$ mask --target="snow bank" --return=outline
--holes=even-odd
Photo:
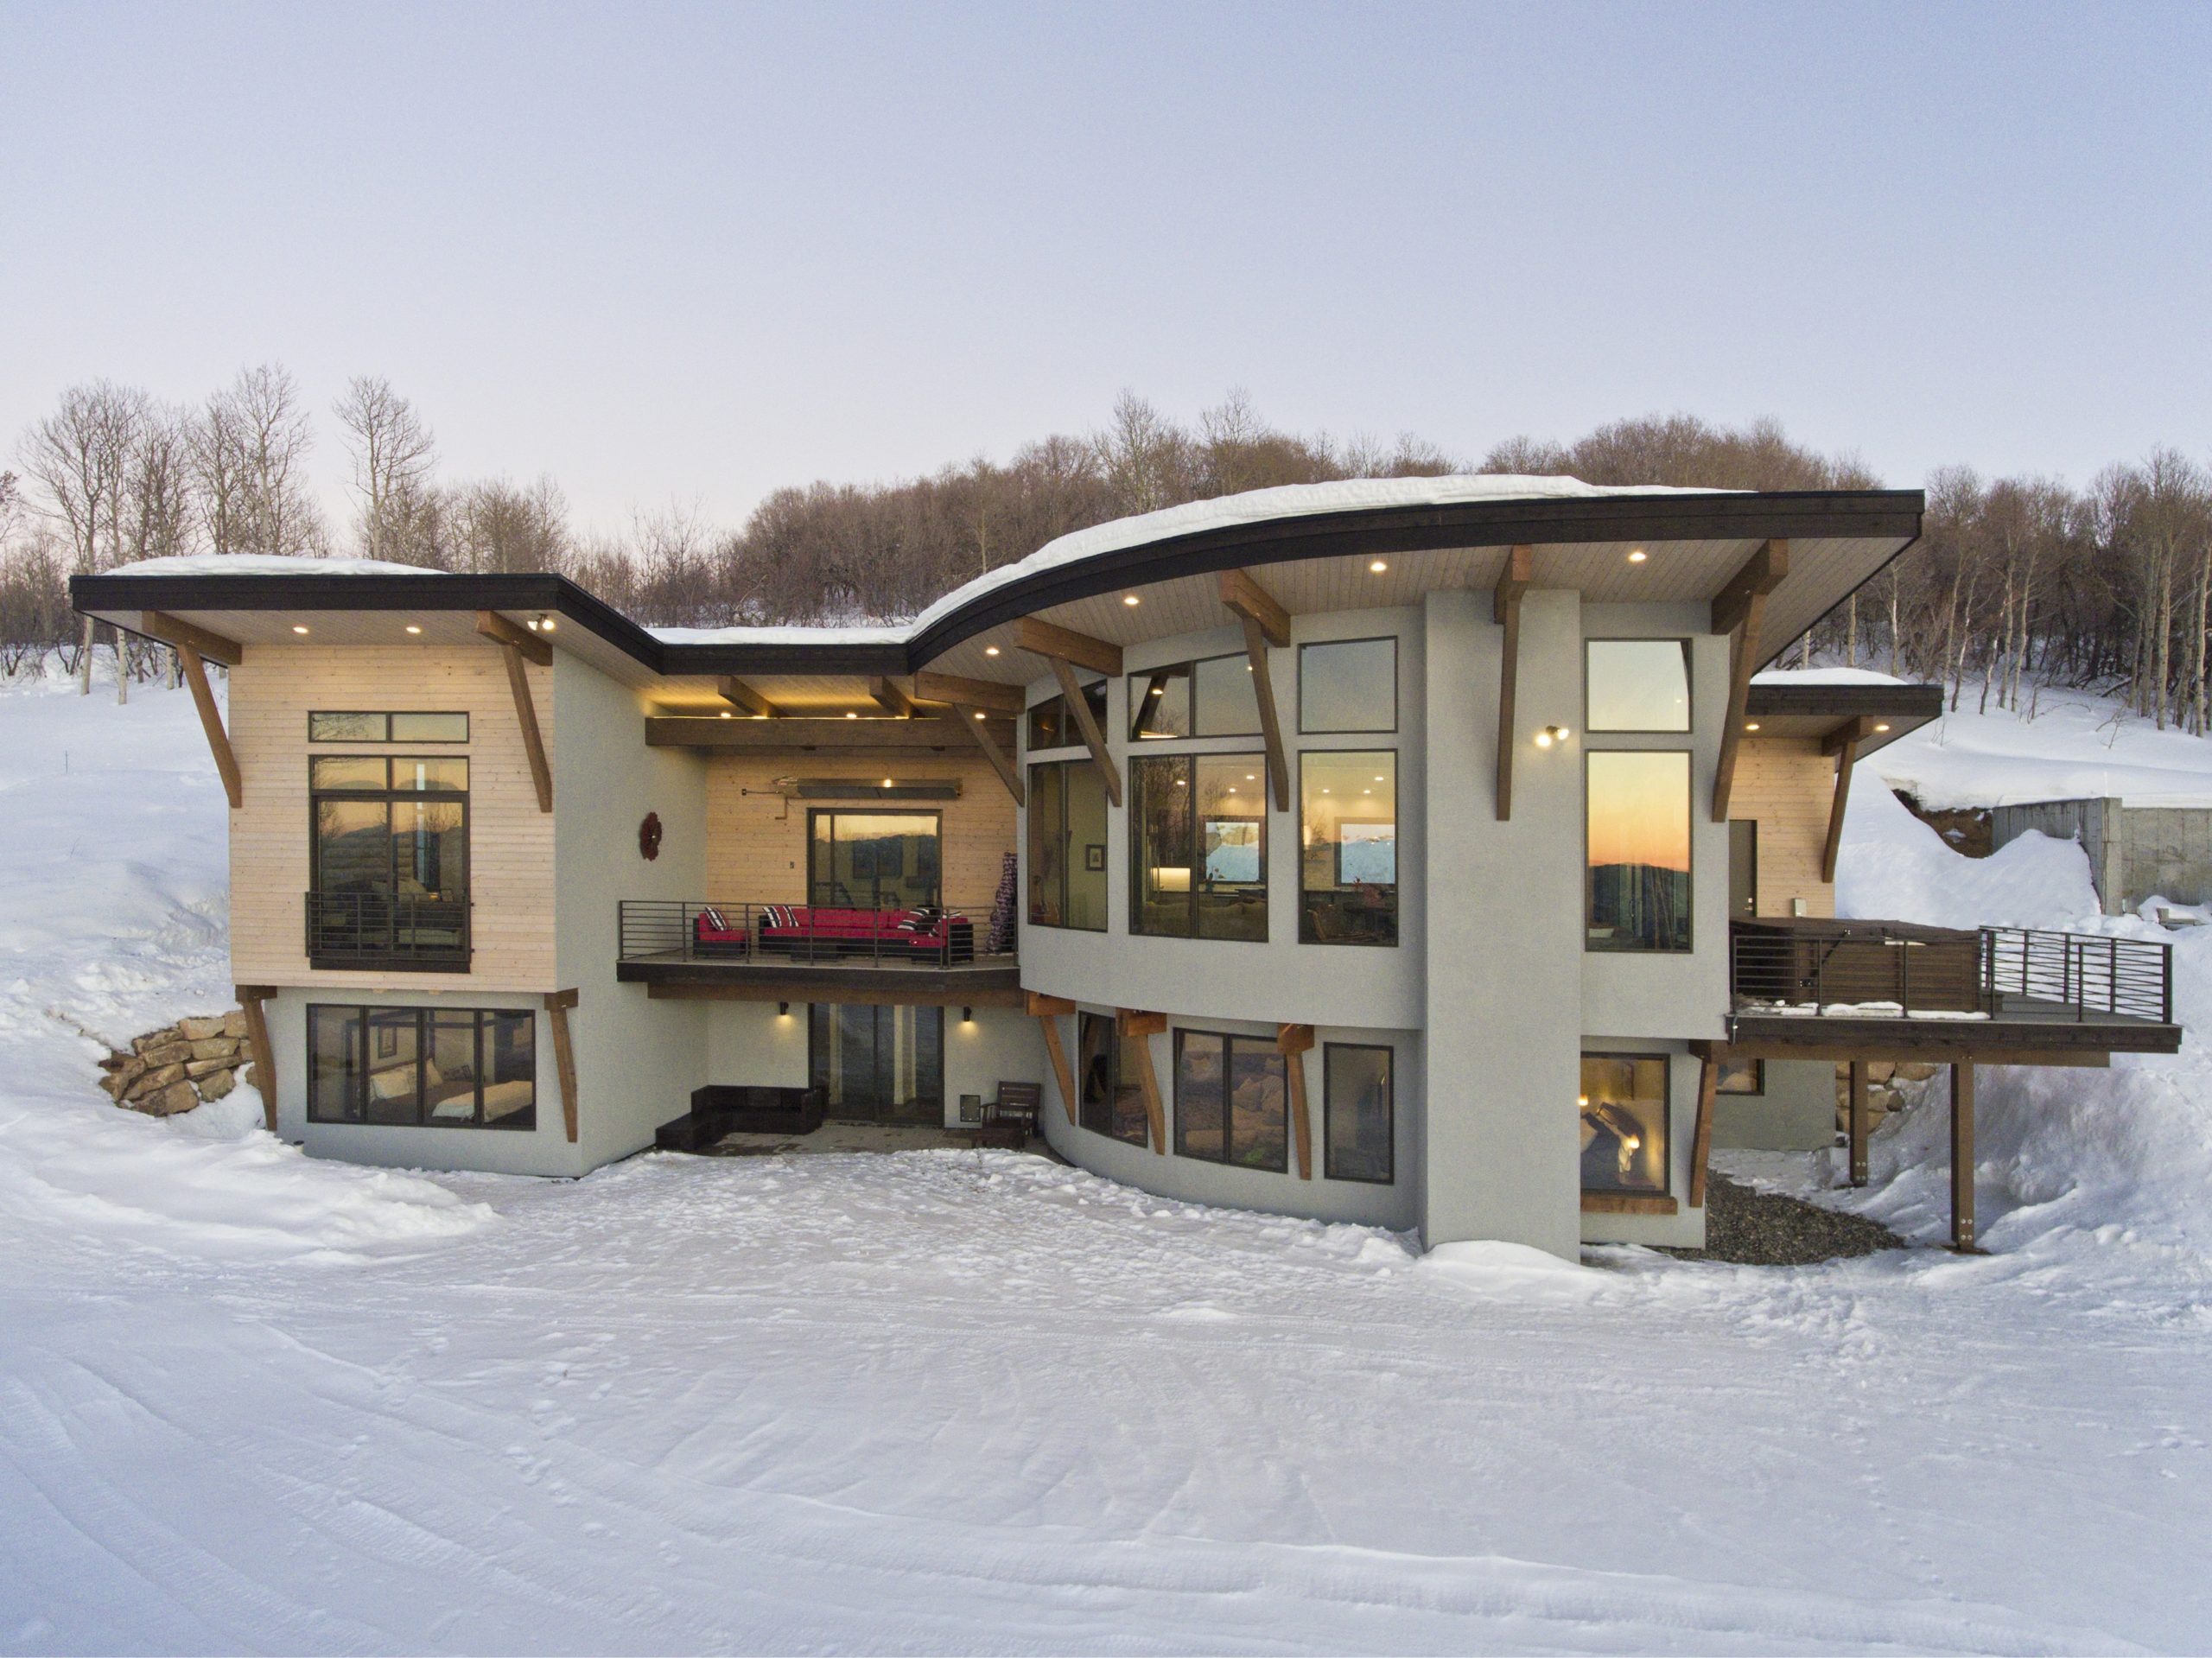
[[[2138,805],[2212,805],[2212,743],[2171,727],[2162,732],[2113,700],[2079,692],[2045,689],[2037,694],[2032,721],[1993,708],[1986,715],[1978,713],[1979,687],[1969,684],[1961,700],[1962,707],[1878,750],[1864,763],[1932,810],[1969,810],[2051,800],[2115,797]]]

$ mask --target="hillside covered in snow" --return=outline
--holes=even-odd
[[[1801,1269],[1745,1268],[1612,1248],[1574,1266],[1492,1246],[1417,1254],[1405,1237],[1169,1204],[1039,1159],[988,1153],[716,1160],[645,1156],[575,1183],[384,1172],[309,1160],[264,1134],[251,1090],[167,1121],[117,1110],[93,1086],[104,1045],[227,1001],[222,797],[186,696],[138,688],[129,705],[19,685],[0,693],[0,1648],[13,1652],[261,1650],[1860,1651],[2201,1650],[2212,1643],[2212,935],[2096,916],[2079,849],[2031,837],[1984,861],[1960,858],[1882,787],[1885,773],[1940,794],[1951,769],[1999,765],[2012,716],[1960,716],[1878,755],[1854,789],[1841,890],[1858,913],[2117,931],[2172,942],[2190,1043],[2178,1058],[1987,1077],[1979,1167],[1986,1258],[1916,1248]],[[1821,1159],[1749,1158],[1743,1172],[1938,1238],[1947,1174],[1940,1081],[1877,1138],[1872,1188],[1828,1191]],[[2072,725],[2032,726],[2034,765],[2088,765],[2103,726],[2093,708]],[[2129,763],[2190,771],[2180,746],[2120,731]]]

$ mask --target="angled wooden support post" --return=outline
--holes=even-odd
[[[1296,1149],[1300,1179],[1312,1179],[1312,1132],[1306,1087],[1305,1055],[1315,1045],[1315,1032],[1311,1025],[1283,1024],[1279,1026],[1276,1045],[1284,1059],[1294,1138]]]
[[[1951,1070],[1950,1129],[1952,1215],[1950,1248],[1960,1254],[1981,1254],[1976,1237],[1974,1176],[1974,1071],[1971,1059],[1954,1062]]]
[[[1276,811],[1290,810],[1290,775],[1277,701],[1273,689],[1269,648],[1287,648],[1291,638],[1289,613],[1248,572],[1233,569],[1221,573],[1218,589],[1222,605],[1239,619],[1258,708],[1270,790]]]
[[[1700,1064],[1698,1103],[1693,1140],[1688,1199],[1690,1208],[1704,1207],[1719,1061],[1718,1051],[1708,1045],[1705,1050]]]
[[[1516,745],[1516,707],[1518,648],[1522,599],[1530,582],[1534,549],[1526,544],[1511,547],[1493,596],[1493,618],[1503,628],[1495,795],[1496,819],[1508,821],[1511,815],[1514,755]]]
[[[264,1003],[276,994],[276,987],[258,985],[235,985],[233,992],[244,1014],[255,1069],[255,1084],[264,1101],[265,1127],[272,1135],[277,1132],[277,1086],[272,1045],[266,1021]]]
[[[1866,716],[1857,716],[1823,739],[1823,753],[1834,755],[1837,760],[1834,791],[1822,855],[1821,878],[1824,882],[1834,882],[1842,830],[1858,746],[1870,735],[1873,721]]]
[[[1026,807],[1026,789],[1019,769],[987,727],[986,711],[961,702],[951,705],[956,717],[986,758],[1018,807]]]
[[[717,682],[717,695],[745,715],[756,719],[780,718],[783,711],[764,696],[741,679],[729,676],[721,676]]]
[[[541,736],[524,663],[550,667],[553,657],[550,644],[517,626],[496,611],[479,611],[475,631],[500,645],[540,811],[550,814],[553,808],[553,788],[549,761]]]
[[[1848,1131],[1849,1183],[1853,1187],[1864,1187],[1868,1182],[1868,1139],[1870,1114],[1868,1084],[1868,1061],[1855,1058],[1847,1062],[1848,1077]]]
[[[244,647],[238,643],[163,613],[148,612],[142,614],[142,627],[148,635],[173,646],[181,676],[188,688],[232,809],[242,807],[242,776],[220,713],[217,708],[204,664],[210,659],[228,667],[236,667],[243,661]]]
[[[562,1098],[567,1140],[573,1145],[578,1141],[578,1105],[576,1074],[569,1013],[578,1005],[579,992],[574,988],[545,994],[543,1003],[550,1026]]]
[[[1118,807],[1122,800],[1122,779],[1102,730],[1084,695],[1074,671],[1077,666],[1116,678],[1122,673],[1122,652],[1118,645],[1030,617],[1023,617],[1017,623],[1016,643],[1022,649],[1044,657],[1051,667],[1070,714],[1103,783],[1110,803]]]
[[[1166,1030],[1166,1014],[1151,1011],[1121,1009],[1116,1011],[1122,1038],[1136,1039],[1144,1058],[1137,1078],[1145,1102],[1150,1139],[1154,1153],[1164,1156],[1166,1152],[1166,1115],[1148,1039]]]
[[[1047,1051],[1062,1097],[1068,1123],[1072,1127],[1077,1123],[1077,1100],[1071,1068],[1060,1034],[1058,1023],[1059,1017],[1075,1013],[1077,1006],[1069,1000],[1027,992],[1026,1002],[1027,1012],[1039,1021]]]
[[[1764,601],[1787,575],[1789,562],[1787,540],[1769,540],[1755,551],[1711,602],[1711,632],[1734,634],[1729,691],[1714,784],[1711,818],[1717,823],[1726,822],[1742,738],[1750,682],[1758,663]]]
[[[1110,804],[1118,808],[1122,803],[1122,781],[1103,732],[1076,677],[1071,663],[1058,656],[1047,657],[1061,690],[1064,702],[1074,719],[1094,766],[1100,774]]]

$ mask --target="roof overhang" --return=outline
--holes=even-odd
[[[1754,681],[1749,689],[1745,718],[1758,722],[1759,739],[1827,739],[1861,719],[1870,722],[1856,749],[1860,759],[1941,716],[1945,692],[1940,685],[1895,683],[1847,683],[1781,684]]]

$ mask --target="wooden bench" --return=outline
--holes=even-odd
[[[1036,1129],[1042,1102],[1042,1083],[1003,1080],[999,1083],[997,1097],[984,1105],[982,1121],[974,1134],[976,1146],[1021,1151]]]

